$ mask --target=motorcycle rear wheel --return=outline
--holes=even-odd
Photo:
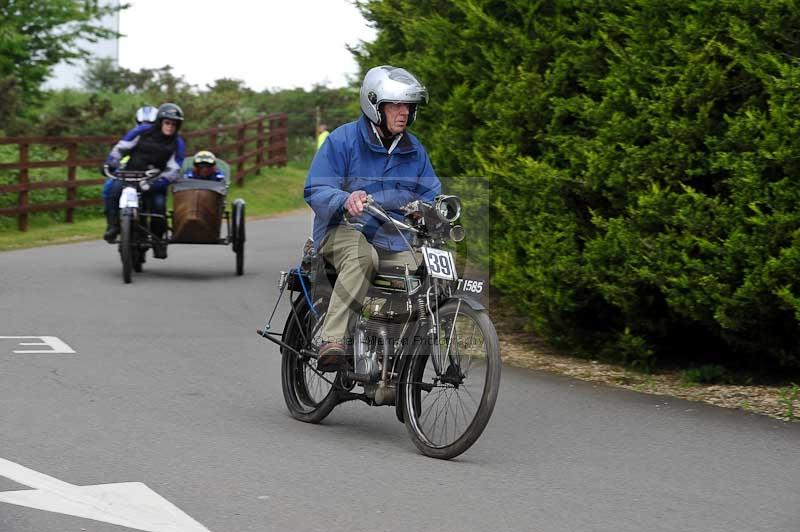
[[[499,388],[501,365],[499,342],[495,328],[486,312],[474,309],[464,303],[449,302],[439,310],[441,336],[439,342],[441,352],[438,358],[441,376],[435,370],[433,349],[427,347],[413,359],[404,385],[404,419],[407,430],[418,450],[425,455],[440,459],[451,459],[461,454],[471,447],[483,432],[493,412]],[[447,354],[449,349],[453,360]]]
[[[318,423],[328,416],[338,402],[337,391],[334,385],[336,374],[319,372],[316,368],[316,359],[312,357],[300,356],[286,349],[282,349],[282,360],[281,371],[283,395],[289,412],[294,418],[307,423]],[[302,349],[313,350],[312,340],[318,333],[325,315],[326,303],[322,300],[315,302],[316,316],[309,306],[305,298],[300,298],[294,302],[294,311],[290,313],[284,328],[283,340],[299,353]]]

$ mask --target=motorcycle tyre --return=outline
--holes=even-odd
[[[445,447],[435,447],[428,444],[425,437],[419,434],[410,420],[414,414],[411,410],[411,402],[414,396],[414,382],[425,369],[429,356],[416,356],[411,363],[405,381],[403,412],[405,426],[414,444],[421,453],[427,456],[439,459],[448,460],[458,456],[470,448],[477,440],[483,432],[488,423],[493,411],[499,390],[501,367],[499,340],[494,326],[486,311],[476,310],[467,305],[462,304],[459,310],[459,315],[464,314],[469,316],[479,327],[487,346],[487,375],[479,406],[469,426],[459,438]],[[456,303],[451,301],[439,310],[440,317],[455,313]]]
[[[295,354],[282,348],[281,376],[282,388],[286,406],[293,418],[307,423],[316,424],[328,416],[338,403],[337,386],[332,386],[325,397],[320,402],[312,403],[309,400],[307,387],[303,389],[297,387],[305,387],[305,372],[301,375],[297,371],[304,371],[305,363]],[[291,312],[284,328],[283,337],[284,341],[298,351],[302,348],[308,347],[303,345],[303,339],[297,322]],[[295,303],[298,317],[301,323],[306,324],[310,319],[314,319],[304,297]],[[332,380],[336,377],[336,373],[326,373],[325,377]],[[317,307],[318,312],[323,309]],[[321,313],[320,320],[324,317]]]
[[[120,251],[122,266],[123,281],[127,284],[131,283],[134,258],[133,255],[132,228],[133,220],[129,215],[122,215],[120,222]]]

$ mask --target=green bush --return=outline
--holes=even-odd
[[[722,357],[726,363],[800,366],[800,190],[797,163],[800,153],[800,11],[793,0],[750,1],[714,0],[636,0],[585,2],[570,0],[427,0],[416,2],[387,0],[362,2],[362,10],[378,29],[377,39],[358,51],[362,69],[385,63],[404,65],[426,82],[433,101],[421,111],[416,130],[430,150],[435,167],[458,187],[460,176],[480,175],[488,177],[496,225],[489,240],[495,284],[509,292],[537,330],[560,344],[641,365],[674,353],[697,362]]]
[[[712,364],[708,364],[695,368],[691,368],[680,371],[681,383],[686,386],[697,384],[711,384],[724,383],[728,378],[725,368],[721,366]]]

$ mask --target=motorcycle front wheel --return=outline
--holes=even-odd
[[[282,386],[285,402],[290,413],[294,418],[307,423],[319,423],[331,412],[338,402],[334,384],[336,373],[323,373],[316,369],[316,358],[295,353],[286,349],[282,349]],[[284,328],[283,338],[285,343],[299,353],[304,349],[314,351],[313,339],[319,332],[326,311],[326,302],[320,299],[315,303],[313,311],[304,296],[295,301]]]
[[[123,280],[126,284],[131,283],[134,259],[133,240],[133,229],[134,219],[129,215],[126,214],[121,217],[120,232],[120,242],[119,246],[121,256]]]
[[[461,454],[473,445],[483,432],[493,412],[499,388],[501,365],[499,342],[495,328],[486,311],[473,309],[467,303],[449,302],[439,310],[440,328],[438,356],[432,346],[423,346],[412,361],[404,386],[404,419],[407,430],[418,450],[428,456],[441,459],[451,459]]]

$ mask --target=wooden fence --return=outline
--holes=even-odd
[[[77,179],[77,168],[89,168],[98,169],[105,162],[105,156],[98,156],[99,152],[105,155],[119,138],[111,136],[85,136],[81,137],[0,137],[0,145],[16,144],[18,148],[18,161],[9,163],[0,163],[0,171],[18,170],[17,184],[0,184],[0,194],[18,194],[17,206],[0,208],[0,216],[17,216],[19,231],[26,231],[28,226],[28,213],[64,210],[66,223],[72,223],[75,208],[102,204],[102,198],[77,199],[77,187],[101,185],[106,179]],[[284,166],[287,162],[287,115],[282,113],[258,117],[246,122],[203,130],[181,133],[187,144],[187,157],[202,149],[208,149],[230,164],[233,181],[240,185],[244,184],[245,175],[260,174],[260,169],[266,166]],[[31,146],[44,145],[56,149],[66,149],[66,160],[30,160]],[[40,203],[29,202],[29,190],[65,189],[64,201]],[[64,168],[66,180],[38,179],[31,175],[30,170],[45,168]]]

